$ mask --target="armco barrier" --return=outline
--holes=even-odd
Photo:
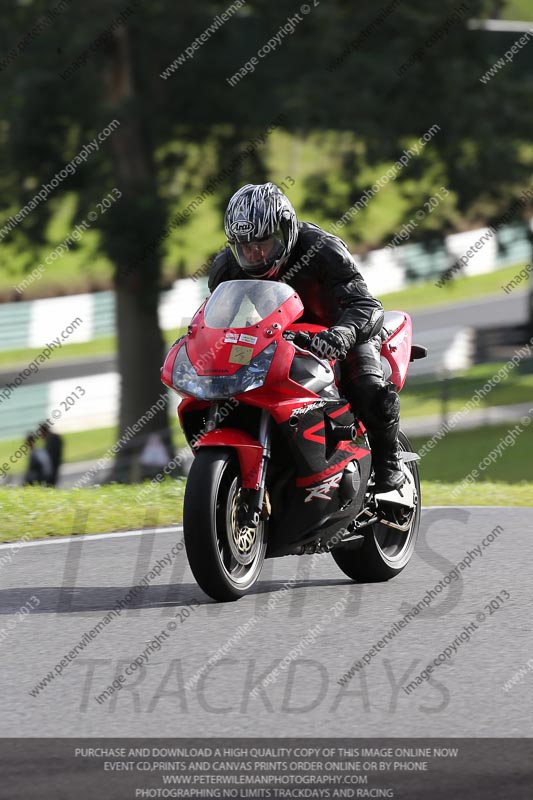
[[[94,293],[0,305],[0,350],[40,346],[56,333],[59,320],[68,315],[67,324],[74,315],[84,318],[84,325],[75,341],[89,341],[98,337],[112,335],[115,331],[115,301],[113,292]],[[354,255],[370,291],[379,297],[387,292],[400,290],[419,280],[438,279],[487,232],[487,227],[447,236],[442,242],[436,241],[426,245],[409,242],[391,249],[374,250],[364,257]],[[465,275],[481,274],[531,259],[531,246],[526,225],[512,224],[499,229],[470,260],[464,270]],[[208,294],[207,281],[205,277],[195,281],[191,278],[176,281],[171,290],[162,292],[159,311],[161,328],[167,330],[183,326]]]
[[[84,325],[70,341],[90,341],[98,337],[111,336],[116,332],[115,317],[115,298],[113,292],[109,291],[0,305],[0,351],[4,351],[42,346],[56,335],[63,319],[66,326],[74,316],[80,316],[84,321]],[[161,325],[164,330],[180,327],[192,315],[208,294],[207,279],[203,278],[197,281],[190,279],[176,281],[171,290],[162,293],[159,312]]]

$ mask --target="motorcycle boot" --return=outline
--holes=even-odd
[[[399,421],[396,421],[384,428],[367,429],[368,436],[371,448],[374,470],[374,493],[384,493],[401,488],[406,479],[402,466],[398,441]]]

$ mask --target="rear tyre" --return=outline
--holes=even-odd
[[[379,523],[370,526],[365,533],[364,544],[357,550],[339,547],[332,550],[332,556],[339,567],[347,576],[358,582],[380,582],[388,580],[399,574],[407,565],[414,551],[420,522],[421,493],[418,466],[416,461],[404,463],[404,468],[408,473],[408,479],[413,481],[416,494],[416,505],[407,531],[401,531]],[[401,451],[412,452],[411,443],[401,430],[398,438]],[[402,524],[401,512],[394,511],[395,522]]]
[[[246,506],[246,490],[242,490],[239,463],[233,449],[216,448],[201,448],[191,467],[186,487],[184,502],[184,539],[188,560],[195,579],[204,592],[214,599],[223,602],[236,600],[245,595],[258,579],[263,564],[266,548],[266,524],[262,520],[256,529],[239,526],[238,520]]]

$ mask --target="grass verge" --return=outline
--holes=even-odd
[[[443,391],[447,392],[447,410],[450,415],[462,409],[472,398],[507,362],[491,362],[477,365],[448,379],[445,386],[442,380],[423,378],[409,378],[401,394],[401,417],[410,418],[442,413]],[[533,398],[533,359],[529,358],[516,367],[508,371],[507,376],[493,387],[480,401],[477,406],[478,409],[509,404],[527,403]]]
[[[117,348],[117,341],[115,336],[109,337],[100,337],[87,342],[65,344],[51,363],[67,361],[76,361],[83,359],[114,356]],[[0,351],[0,370],[5,371],[19,367],[23,368],[31,362],[40,351],[40,348],[25,348],[11,351]],[[168,347],[184,332],[185,328],[163,331],[163,338]]]
[[[63,345],[59,352],[54,354],[50,362],[51,365],[67,360],[71,361],[89,358],[93,358],[113,355],[116,350],[116,337],[100,337],[90,341]],[[40,352],[41,348],[23,348],[10,351],[0,351],[0,369],[8,371],[7,369],[27,366],[35,357]]]
[[[111,484],[107,486],[73,490],[57,490],[35,487],[0,489],[0,510],[2,517],[2,526],[0,530],[0,541],[5,542],[21,539],[36,539],[138,529],[176,524],[182,521],[182,508],[185,480],[167,480],[154,488],[149,498],[141,504],[136,502],[136,497],[142,486]]]
[[[530,0],[507,0],[501,13],[503,19],[512,20],[533,21],[533,10],[531,6]]]
[[[526,482],[533,485],[533,461],[531,457],[533,446],[533,425],[525,424],[519,421],[506,424],[448,433],[421,460],[419,469],[422,480],[446,484],[459,484],[477,468],[479,475],[472,487],[476,493],[486,494],[484,489],[486,482],[512,485]],[[431,437],[409,437],[416,453]],[[456,499],[456,503],[466,502],[466,488]],[[484,460],[489,458],[491,452],[494,456],[493,464],[483,464]],[[533,492],[531,492],[530,503],[533,507]],[[468,496],[474,496],[469,490]],[[514,429],[515,434],[509,434]]]
[[[103,457],[112,446],[117,442],[118,432],[116,428],[102,428],[91,430],[62,434],[64,447],[63,454],[63,464],[97,460]],[[14,455],[23,443],[22,439],[0,441],[0,466],[6,462],[10,467],[8,474],[15,476],[20,475],[25,472],[28,461],[27,457],[19,458],[13,465],[9,458]],[[178,404],[178,397],[175,403],[171,408],[170,422],[175,448],[184,447],[186,443],[185,437],[179,426],[179,422],[175,410]],[[59,427],[57,431],[61,434]]]
[[[98,429],[64,434],[63,439],[64,444],[63,463],[71,463],[99,459],[117,441],[117,432],[115,428]],[[18,459],[15,464],[11,464],[10,457],[14,455],[23,443],[22,439],[0,441],[0,464],[10,464],[9,475],[20,475],[26,470],[28,459],[24,457]]]
[[[509,484],[502,482],[482,482],[466,488],[457,498],[451,499],[451,494],[457,484],[423,481],[421,485],[422,493],[422,501],[424,506],[440,505],[445,506],[490,506],[513,507],[533,507],[533,482],[525,482],[517,484]]]
[[[13,489],[0,489],[0,508],[2,515],[1,542],[38,539],[139,529],[182,523],[182,509],[185,481],[181,479],[176,481],[169,480],[153,488],[150,499],[139,505],[135,499],[140,486],[112,485],[81,490],[54,490],[32,487]],[[424,506],[440,505],[447,506],[469,505],[478,506],[533,507],[533,482],[511,485],[501,482],[487,482],[468,487],[458,500],[449,499],[456,484],[422,481],[422,501]]]
[[[520,270],[526,266],[525,262],[480,275],[455,277],[442,287],[436,287],[437,277],[430,281],[414,285],[407,289],[391,293],[379,295],[386,310],[401,309],[409,313],[415,310],[434,308],[453,304],[471,299],[476,300],[493,295],[499,295],[505,297],[502,287],[515,277]]]

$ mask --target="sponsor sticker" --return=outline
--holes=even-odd
[[[248,344],[255,345],[257,341],[257,337],[255,336],[250,335],[246,334],[240,334],[239,339],[239,341],[244,342]]]
[[[239,337],[238,333],[229,332],[225,335],[224,339],[224,343],[236,343],[239,341]]]
[[[247,365],[251,362],[253,351],[253,347],[249,347],[237,345],[233,345],[231,349],[230,355],[228,361],[235,364]]]
[[[237,235],[241,234],[247,234],[251,233],[254,229],[254,225],[251,221],[247,220],[238,220],[233,223],[230,227],[231,232]]]

